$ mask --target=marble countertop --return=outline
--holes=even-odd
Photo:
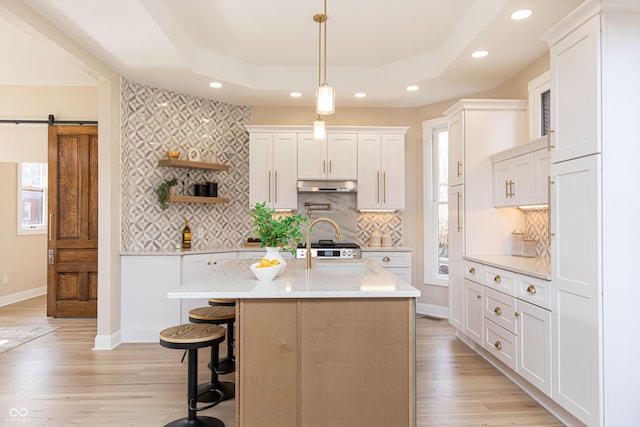
[[[258,281],[248,267],[256,260],[230,260],[211,272],[167,293],[168,298],[220,298],[243,299],[276,298],[396,298],[419,297],[420,291],[396,276],[388,272],[369,260],[357,260],[325,261],[314,259],[312,270],[305,270],[305,259],[288,259],[286,269],[274,280],[270,282]],[[357,270],[365,267],[366,273],[354,274],[348,270]]]
[[[241,252],[263,252],[267,249],[258,247],[228,246],[226,247],[211,247],[187,249],[161,249],[141,251],[123,251],[119,254],[122,256],[177,256],[201,254],[216,253]],[[406,252],[412,252],[414,248],[402,247],[376,247],[362,246],[360,250],[367,251],[373,251]]]
[[[469,255],[464,257],[465,259],[483,264],[489,265],[518,273],[536,277],[545,280],[551,280],[551,260],[547,258],[534,257],[536,258],[519,257],[507,255]]]

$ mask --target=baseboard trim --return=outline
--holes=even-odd
[[[110,335],[96,335],[94,342],[94,346],[93,350],[112,350],[118,347],[122,343],[120,330]]]
[[[35,288],[0,297],[0,307],[12,304],[30,299],[39,296],[46,295],[47,291],[47,287],[45,286]]]
[[[522,390],[564,424],[569,427],[583,427],[586,425],[580,421],[548,396],[539,390],[488,352],[482,347],[458,330],[456,330],[455,335],[459,339],[504,375]]]
[[[416,303],[416,313],[419,314],[425,315],[436,318],[447,319],[449,318],[449,311],[448,307],[434,305],[421,303]]]

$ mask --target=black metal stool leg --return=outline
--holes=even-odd
[[[235,384],[230,382],[220,382],[218,377],[217,368],[217,362],[219,358],[219,350],[218,345],[213,345],[211,348],[211,363],[215,364],[211,368],[211,379],[209,383],[202,384],[198,386],[198,391],[199,401],[204,402],[213,402],[221,399],[222,401],[232,399],[235,397]]]
[[[234,341],[234,321],[227,322],[227,356],[223,358],[219,361],[218,368],[218,374],[225,374],[230,373],[235,371]]]

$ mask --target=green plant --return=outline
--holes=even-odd
[[[253,220],[253,234],[261,239],[261,247],[267,246],[274,247],[282,246],[285,250],[289,250],[294,253],[296,246],[304,241],[304,235],[300,229],[301,224],[307,221],[307,218],[303,217],[300,214],[296,215],[276,216],[275,210],[266,206],[266,202],[256,203],[250,213]]]
[[[166,180],[159,185],[155,190],[162,210],[165,210],[168,206],[168,196],[170,191],[170,187],[177,186],[178,182],[177,178],[172,178],[167,180]]]

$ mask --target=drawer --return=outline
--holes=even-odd
[[[478,283],[482,284],[482,279],[483,265],[475,262],[471,261],[465,259],[463,262],[464,266],[464,278]]]
[[[524,275],[518,274],[516,276],[516,294],[517,298],[546,309],[550,310],[551,289],[550,288],[551,282],[549,281]]]
[[[384,268],[393,267],[404,267],[411,268],[411,252],[368,252],[362,251],[362,258],[370,260],[374,262]]]
[[[486,350],[513,370],[517,372],[517,357],[518,337],[515,335],[496,325],[491,322],[485,322],[485,335],[484,348]]]
[[[483,315],[485,319],[489,320],[502,327],[513,334],[517,334],[516,309],[516,300],[515,298],[496,291],[492,289],[486,288],[483,297]]]
[[[483,284],[491,288],[499,291],[511,296],[515,297],[515,278],[516,274],[513,272],[485,265],[483,267]]]
[[[410,284],[412,283],[411,272],[411,268],[390,267],[386,268],[385,269],[385,270],[397,276],[406,282]]]

